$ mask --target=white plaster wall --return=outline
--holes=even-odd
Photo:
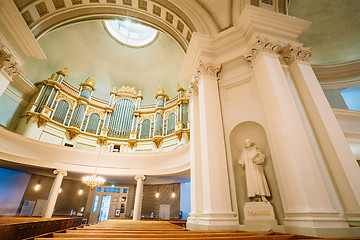
[[[15,101],[8,96],[5,93],[1,95],[0,100],[0,124],[5,126],[13,130],[16,126],[20,116],[24,108],[20,103]]]
[[[312,150],[314,154],[317,165],[320,171],[322,177],[324,181],[326,189],[330,198],[333,208],[340,212],[341,217],[344,217],[344,212],[342,206],[338,197],[338,194],[334,186],[334,182],[333,182],[330,169],[326,162],[325,157],[322,152],[323,150],[318,143],[317,138],[315,134],[312,126],[309,120],[306,110],[303,105],[302,101],[298,93],[299,90],[297,89],[287,66],[283,66],[284,73],[289,84],[292,95],[294,99],[304,127],[305,127],[306,133],[311,145]],[[303,176],[304,178],[307,176]]]
[[[237,164],[245,138],[251,138],[265,153],[267,162],[263,165],[268,180],[272,195],[271,202],[274,207],[275,215],[281,225],[283,223],[284,213],[282,206],[280,192],[275,174],[276,165],[274,167],[271,158],[271,144],[277,143],[269,143],[266,134],[267,129],[263,109],[250,66],[242,57],[222,65],[222,70],[219,76],[219,87],[224,129],[227,159],[228,159],[229,179],[232,197],[233,211],[238,214],[240,223],[243,224],[244,216],[243,209],[245,202],[250,200],[247,197],[244,170]]]

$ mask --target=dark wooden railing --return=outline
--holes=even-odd
[[[49,221],[36,221],[23,223],[7,224],[0,225],[0,240],[14,240],[29,239],[29,238],[41,235],[48,233],[55,232],[60,230],[67,229],[74,227],[80,226],[82,222],[82,217],[76,218],[68,218],[52,220],[50,218]]]

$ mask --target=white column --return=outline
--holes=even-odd
[[[11,77],[9,77],[7,73],[3,70],[0,69],[0,96],[2,95],[7,87],[12,81]]]
[[[134,208],[133,219],[134,221],[142,219],[141,218],[141,207],[142,203],[143,187],[143,181],[145,180],[145,176],[141,175],[140,176],[136,176],[134,177],[137,182],[135,199]]]
[[[273,146],[274,156],[279,176],[277,176],[280,187],[282,191],[282,200],[285,213],[284,224],[290,227],[307,227],[311,228],[332,227],[341,227],[343,228],[348,226],[344,219],[339,217],[339,212],[335,211],[332,205],[320,172],[304,126],[296,104],[278,57],[275,53],[276,44],[271,42],[266,39],[259,39],[247,58],[252,61],[256,82],[263,106],[267,123],[269,130],[269,137]]]
[[[43,215],[42,218],[51,218],[53,213],[56,202],[61,184],[64,176],[67,176],[67,172],[64,170],[54,170],[54,172],[52,173],[56,174],[56,176],[50,192],[45,210]]]
[[[199,83],[198,87],[199,95],[199,110],[201,145],[201,156],[203,204],[203,210],[201,214],[200,223],[203,225],[209,225],[208,229],[215,228],[218,226],[229,228],[237,228],[239,223],[238,219],[232,210],[229,185],[227,163],[223,129],[218,89],[217,74],[221,68],[215,67],[213,63],[209,62],[205,62],[201,60],[197,68],[197,72],[199,75]]]
[[[190,84],[189,89],[189,93],[190,127],[190,158],[191,195],[191,211],[187,220],[187,227],[191,229],[191,224],[198,222],[197,218],[203,209],[203,201],[202,190],[203,186],[202,181],[201,156],[200,133],[199,103],[198,90],[197,84],[198,79],[196,77],[195,81]]]
[[[323,151],[326,159],[334,178],[338,190],[341,196],[344,207],[348,220],[360,221],[360,169],[335,116],[325,96],[309,62],[301,60],[296,60],[295,56],[303,56],[306,54],[292,54],[294,52],[303,53],[309,49],[297,47],[299,48],[292,47],[292,51],[286,52],[289,54],[287,59],[291,59],[290,63],[290,70],[293,76],[298,89],[308,113],[321,146],[321,147],[327,151]]]

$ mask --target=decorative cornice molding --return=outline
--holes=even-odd
[[[267,39],[269,38],[257,36],[256,41],[250,48],[250,49],[245,56],[246,60],[249,62],[253,62],[256,58],[260,52],[266,52],[274,54],[277,54],[279,47],[280,42],[278,41],[274,41]]]
[[[341,89],[360,85],[360,59],[355,60],[341,63],[325,65],[311,65],[319,81],[321,86],[324,90],[331,89]]]

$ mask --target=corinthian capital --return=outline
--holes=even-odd
[[[190,98],[194,95],[198,95],[198,88],[199,76],[195,76],[189,84],[188,90],[187,93],[187,97]]]
[[[211,62],[205,62],[201,60],[200,60],[196,70],[197,72],[197,76],[201,75],[205,75],[215,77],[217,77],[217,75],[220,71],[221,70],[221,66],[213,66],[215,65]]]
[[[289,44],[278,52],[281,53],[281,54],[285,63],[289,65],[296,60],[307,61],[308,61],[308,59],[311,55],[311,47],[294,46]]]
[[[23,73],[23,71],[19,65],[14,59],[12,55],[13,54],[7,53],[3,48],[1,49],[0,50],[0,69],[4,70],[9,76],[11,79],[15,74],[19,74]]]
[[[245,56],[246,60],[250,62],[254,61],[259,53],[261,52],[265,52],[277,54],[277,51],[279,47],[279,41],[272,41],[267,38],[258,36],[256,42],[251,46],[249,51],[248,52]]]

